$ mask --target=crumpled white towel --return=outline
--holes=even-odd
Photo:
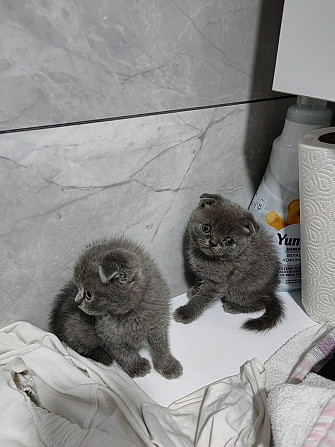
[[[334,385],[330,380],[322,378],[316,380],[313,373],[310,373],[302,383],[298,384],[285,384],[277,386],[269,393],[268,400],[268,405],[271,421],[274,445],[277,447],[298,447],[309,444],[305,444],[306,439],[319,419],[324,409],[328,403],[335,395]],[[315,444],[311,444],[316,446],[320,445],[317,441]]]
[[[266,374],[266,389],[269,393],[275,386],[280,385],[286,382],[296,367],[309,351],[312,347],[325,337],[335,327],[334,323],[329,323],[327,324],[316,324],[302,331],[295,335],[282,346],[265,362]]]
[[[168,447],[269,446],[270,428],[264,385],[264,366],[256,359],[246,363],[241,369],[241,374],[221,380],[177,401],[168,408],[161,407],[149,398],[128,375],[116,367],[108,367],[83,357],[61,343],[57,337],[25,322],[17,322],[0,330],[0,445],[8,447],[46,446],[51,447],[88,447],[95,446],[132,447],[151,446]]]
[[[278,447],[329,447],[335,445],[335,386],[334,382],[317,375],[312,371],[318,371],[324,362],[333,354],[335,346],[335,329],[328,326],[319,328],[315,333],[316,337],[300,357],[300,361],[291,369],[292,364],[283,363],[287,371],[291,371],[286,383],[272,387],[268,397],[268,405],[271,421],[274,445]],[[276,356],[277,371],[279,358],[285,359],[289,351],[295,351],[296,355],[303,344],[298,344],[298,349],[295,343],[295,337],[281,349]],[[319,337],[322,332],[323,336]]]

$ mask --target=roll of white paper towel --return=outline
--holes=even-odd
[[[335,127],[329,127],[310,132],[299,141],[298,151],[299,169],[300,215],[301,249],[301,287],[302,303],[306,312],[314,321],[321,322],[335,321]]]

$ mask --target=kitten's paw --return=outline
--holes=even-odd
[[[175,320],[175,321],[180,322],[186,324],[193,322],[196,318],[191,314],[187,305],[184,305],[175,310],[173,316]]]
[[[151,366],[149,361],[145,358],[141,358],[137,361],[126,371],[130,377],[134,378],[135,377],[143,377],[148,374],[151,370]]]
[[[225,312],[233,314],[236,314],[241,313],[239,309],[235,306],[230,303],[226,302],[227,301],[222,301],[222,305]]]
[[[172,357],[168,359],[168,363],[162,368],[155,368],[161,375],[167,379],[175,379],[181,376],[183,372],[183,368],[181,364],[178,360],[173,357]]]

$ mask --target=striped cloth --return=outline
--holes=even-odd
[[[306,378],[307,374],[313,371],[317,372],[325,361],[332,356],[335,350],[335,329],[328,334],[314,347],[309,351],[290,376],[288,383],[296,384],[301,382]],[[302,447],[335,447],[335,395],[329,399],[304,442]]]
[[[335,350],[335,329],[328,334],[313,348],[308,352],[304,358],[295,369],[289,378],[288,383],[300,383],[306,378],[307,374],[313,371],[316,372],[321,367],[324,362],[332,356]]]

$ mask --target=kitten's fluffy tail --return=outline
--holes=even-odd
[[[280,299],[279,299],[275,293],[273,293],[270,298],[269,302],[266,306],[265,313],[261,317],[254,319],[250,319],[245,322],[242,326],[242,328],[251,331],[260,332],[269,330],[275,326],[284,319],[285,315],[284,306]]]

